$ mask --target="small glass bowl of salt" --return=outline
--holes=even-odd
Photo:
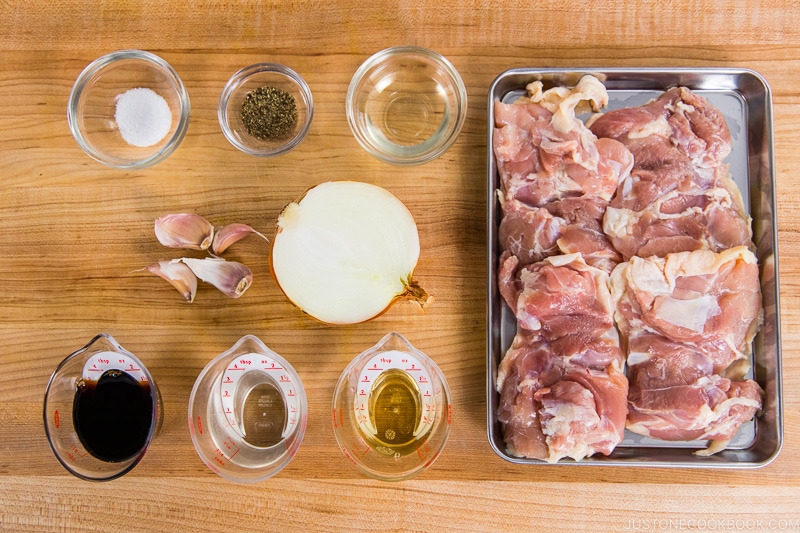
[[[72,133],[79,146],[92,158],[109,166],[122,169],[134,169],[148,167],[165,159],[176,149],[185,135],[189,121],[190,107],[188,94],[179,76],[172,66],[161,58],[149,52],[137,50],[121,50],[100,57],[87,66],[75,81],[68,103],[68,122]]]

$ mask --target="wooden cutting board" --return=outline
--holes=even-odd
[[[289,530],[638,531],[662,529],[800,529],[800,388],[798,269],[800,218],[800,149],[795,139],[800,121],[800,5],[776,0],[703,3],[684,1],[496,3],[478,2],[210,2],[0,2],[0,430],[0,530],[69,530],[136,531]],[[491,449],[486,438],[486,319],[487,91],[496,75],[512,67],[727,66],[755,68],[773,87],[782,306],[785,444],[775,463],[757,470],[692,470],[558,466],[517,466],[503,461]],[[419,226],[422,250],[416,278],[436,300],[425,314],[402,302],[373,322],[344,328],[318,324],[290,306],[270,276],[265,242],[252,238],[238,244],[227,255],[252,267],[255,282],[244,297],[235,301],[202,286],[193,305],[184,304],[171,286],[139,269],[154,261],[178,257],[153,239],[153,219],[169,212],[195,212],[218,224],[242,221],[271,237],[279,210],[311,186],[332,179],[351,179],[383,185],[408,205]],[[399,332],[436,361],[447,377],[453,394],[452,433],[444,453],[431,469],[411,481],[393,484],[364,479],[341,454],[334,439],[330,417],[333,388],[347,362],[391,331]],[[246,334],[255,334],[294,365],[304,382],[309,400],[308,432],[297,456],[279,476],[253,485],[236,485],[213,475],[194,452],[187,425],[187,403],[194,380],[207,362]],[[49,375],[62,358],[104,331],[146,362],[162,391],[165,416],[162,428],[143,461],[122,479],[102,484],[77,480],[60,466],[47,445],[42,420],[42,398]],[[122,172],[93,162],[74,142],[66,121],[67,99],[74,80],[89,61],[123,47],[151,50],[170,62],[182,77],[191,98],[191,120],[186,138],[171,158],[149,169]],[[468,118],[456,145],[435,161],[418,167],[397,167],[377,161],[359,147],[348,127],[343,104],[350,77],[363,60],[376,51],[397,44],[425,45],[447,56],[461,73],[469,94]],[[239,68],[262,60],[282,63],[301,73],[312,89],[316,110],[308,138],[295,150],[279,158],[259,159],[238,152],[224,139],[217,122],[217,102],[224,83]]]

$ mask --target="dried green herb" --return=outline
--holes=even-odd
[[[296,102],[294,96],[284,90],[270,86],[264,86],[249,92],[244,98],[241,115],[244,126],[249,134],[259,139],[266,140],[274,139],[290,133],[296,125],[298,116]]]

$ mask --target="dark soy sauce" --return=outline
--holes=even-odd
[[[77,435],[88,452],[98,459],[108,462],[125,461],[137,455],[145,447],[152,423],[153,400],[149,384],[145,382],[140,383],[128,374],[119,370],[106,370],[97,381],[81,380],[76,391],[73,407],[73,420]]]

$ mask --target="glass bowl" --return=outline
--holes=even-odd
[[[281,155],[295,148],[306,137],[313,117],[314,106],[310,88],[300,75],[286,66],[272,63],[259,63],[241,69],[232,76],[224,88],[219,101],[218,118],[223,133],[230,143],[241,151],[251,155],[265,157]],[[287,110],[286,92],[293,98],[296,120],[292,121],[284,120]],[[260,104],[256,108],[248,107],[251,119],[247,123],[243,113],[246,103],[256,95],[260,95]]]
[[[123,50],[110,53],[95,60],[84,69],[73,85],[68,104],[68,123],[75,140],[84,151],[95,160],[115,168],[132,169],[148,167],[165,159],[176,149],[184,137],[189,124],[190,106],[188,94],[177,72],[163,59],[151,53],[138,50]],[[132,98],[131,89],[138,89]],[[165,111],[168,106],[170,118]]]
[[[467,108],[466,88],[458,72],[448,60],[436,52],[424,48],[404,46],[386,49],[373,55],[360,66],[351,80],[346,97],[346,114],[352,132],[363,148],[372,155],[389,163],[414,165],[431,161],[446,151],[456,140],[464,124]]]

